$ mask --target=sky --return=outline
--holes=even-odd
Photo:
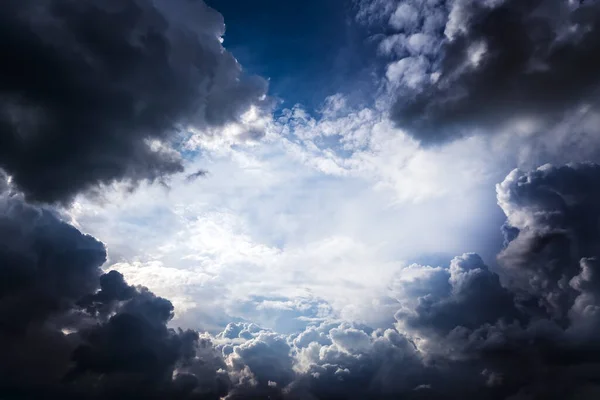
[[[297,2],[217,0],[30,0],[9,2],[0,20],[0,158],[0,351],[0,397],[19,400],[46,397],[66,399],[455,399],[596,399],[600,394],[600,349],[595,339],[600,331],[600,100],[600,2],[590,0],[329,0]]]
[[[278,109],[290,108],[299,103],[310,111],[320,108],[325,98],[340,91],[357,92],[355,101],[363,102],[372,101],[371,74],[377,65],[373,57],[374,49],[369,43],[367,28],[354,19],[359,6],[350,1],[327,0],[298,2],[294,4],[273,0],[261,0],[249,3],[232,0],[215,0],[207,2],[224,16],[226,27],[223,44],[238,60],[247,72],[269,78],[269,95],[277,97],[282,103]]]

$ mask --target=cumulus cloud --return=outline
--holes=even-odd
[[[396,315],[399,323],[417,342],[428,358],[435,360],[460,360],[459,368],[477,368],[487,379],[485,385],[490,394],[499,393],[506,397],[512,394],[520,398],[577,398],[584,387],[594,393],[594,379],[599,359],[597,346],[592,338],[597,332],[596,272],[598,248],[596,184],[600,169],[597,164],[576,164],[561,167],[545,166],[530,172],[513,171],[498,187],[498,201],[507,216],[505,231],[510,233],[507,246],[499,255],[499,269],[495,272],[484,266],[478,256],[466,255],[455,259],[447,270],[428,267],[412,267],[426,272],[408,272],[413,281],[419,281],[418,287],[432,288],[421,293],[411,312],[401,310]],[[409,285],[410,279],[404,278],[399,288]]]
[[[71,312],[76,301],[87,293],[95,290],[100,272],[99,267],[104,263],[106,255],[103,244],[91,237],[82,234],[73,227],[58,220],[52,211],[29,206],[16,194],[12,193],[7,183],[7,190],[0,195],[0,228],[1,232],[0,259],[0,344],[4,355],[0,363],[0,385],[23,384],[41,384],[54,379],[60,379],[60,374],[68,366],[71,341],[60,331],[61,327],[70,325]]]
[[[329,97],[318,122],[297,106],[273,122],[258,109],[265,103],[263,80],[246,77],[233,57],[221,47],[222,18],[202,2],[133,1],[57,2],[9,2],[0,19],[8,61],[0,68],[5,77],[0,79],[0,166],[8,172],[0,178],[0,397],[19,399],[46,397],[89,399],[454,399],[582,399],[598,397],[600,307],[599,276],[600,166],[593,164],[545,165],[533,171],[514,170],[497,187],[497,202],[506,216],[504,246],[495,263],[487,265],[479,255],[465,252],[445,265],[404,265],[388,247],[403,246],[334,235],[333,231],[291,246],[261,240],[224,207],[234,208],[243,184],[224,196],[223,209],[199,212],[189,200],[199,195],[189,191],[175,210],[156,207],[146,214],[170,229],[172,243],[160,243],[147,232],[126,227],[122,255],[131,241],[143,239],[149,262],[123,260],[103,270],[108,255],[105,245],[66,222],[55,209],[34,205],[30,201],[68,202],[76,194],[116,180],[153,180],[182,169],[180,155],[170,147],[177,130],[191,128],[194,135],[187,145],[209,147],[214,128],[226,126],[223,141],[245,133],[253,137],[264,127],[281,129],[284,139],[269,138],[276,146],[331,175],[348,176],[357,171],[378,175],[381,155],[424,174],[412,189],[430,198],[440,187],[422,185],[455,177],[467,151],[427,152],[394,129],[372,108],[347,114],[344,96]],[[392,115],[421,141],[438,141],[525,116],[536,129],[553,121],[555,111],[592,110],[598,4],[499,0],[376,1],[359,16],[369,21],[383,21],[395,31],[380,43],[380,52],[392,60],[386,69],[391,91],[401,93]],[[227,311],[260,319],[274,330],[235,318],[219,334],[171,328],[176,306],[190,301],[180,284],[203,288],[213,282],[206,310],[231,291]],[[292,175],[262,176],[266,162],[232,150],[268,188]],[[119,268],[136,284],[151,279],[176,296],[173,303],[142,286],[128,283]],[[326,205],[317,197],[320,211],[342,220],[353,211],[340,210],[341,201]],[[372,327],[357,321],[379,306],[390,316]],[[353,314],[365,299],[354,294],[385,288],[376,301]],[[427,164],[444,153],[454,167],[433,172]],[[347,157],[316,146],[336,136]],[[579,57],[589,59],[573,83],[565,76]],[[424,224],[426,211],[407,220],[439,228],[440,221]],[[183,258],[189,269],[170,267],[169,262]],[[181,178],[189,186],[205,169]],[[212,328],[224,325],[222,315],[207,323]],[[141,203],[121,203],[120,208],[143,208]],[[339,194],[347,205],[355,190]],[[336,264],[345,269],[343,279],[330,266]],[[263,192],[257,191],[261,205],[270,204]],[[387,248],[385,257],[366,257]],[[381,206],[369,196],[363,204]],[[279,222],[291,230],[288,218]],[[401,157],[393,150],[405,146]]]
[[[88,2],[62,0],[29,2],[11,1],[7,3],[1,17],[3,63],[0,67],[0,166],[6,170],[29,199],[46,202],[69,202],[77,193],[119,180],[135,183],[141,180],[157,180],[183,169],[181,155],[172,148],[180,132],[190,129],[214,133],[214,128],[237,122],[252,106],[261,107],[269,101],[265,98],[266,80],[245,75],[234,57],[221,46],[221,38],[224,33],[224,23],[221,15],[201,1],[130,0],[122,2],[99,0]]]
[[[498,201],[507,217],[504,231],[510,233],[496,269],[486,266],[480,257],[471,253],[457,257],[446,267],[411,266],[401,270],[390,287],[398,305],[396,328],[374,330],[361,325],[331,322],[307,327],[304,332],[289,337],[284,360],[292,353],[297,376],[283,391],[284,398],[392,398],[396,397],[438,399],[467,397],[482,399],[594,398],[598,390],[596,379],[600,357],[594,338],[598,331],[597,257],[598,249],[596,182],[600,169],[596,164],[574,164],[560,167],[545,166],[530,172],[513,171],[497,188]],[[256,332],[246,334],[255,339],[261,335]]]
[[[600,217],[599,210],[597,206],[599,194],[597,188],[600,181],[600,169],[597,164],[577,164],[558,167],[547,165],[525,174],[515,170],[497,187],[499,204],[507,215],[508,235],[508,245],[499,255],[499,261],[506,271],[510,271],[510,286],[519,289],[523,296],[532,295],[540,299],[547,310],[553,314],[565,317],[573,296],[569,283],[580,271],[580,263],[582,259],[596,256],[600,250],[598,240],[600,235],[597,222]]]
[[[279,365],[278,371],[292,370],[286,379],[274,373],[262,375],[264,390],[278,388],[280,398],[301,399],[419,398],[434,399],[468,398],[487,399],[593,399],[599,391],[596,382],[600,357],[595,339],[598,333],[598,249],[596,183],[600,167],[594,164],[575,164],[561,167],[545,166],[529,172],[513,171],[498,187],[498,200],[508,219],[503,230],[511,232],[496,269],[486,266],[478,255],[471,253],[456,257],[446,267],[432,267],[415,264],[400,270],[390,286],[398,308],[395,327],[374,329],[359,324],[333,321],[310,325],[302,332],[284,337],[253,325],[241,324],[229,326],[220,337],[225,355],[231,354],[238,363],[236,369],[255,376],[265,374],[264,366],[254,360],[255,352],[249,352],[247,362],[242,363],[245,348],[262,348],[271,365]],[[288,382],[287,386],[268,384],[271,379]],[[554,240],[556,234],[565,236],[563,240]],[[239,386],[236,398],[243,398]]]
[[[114,271],[104,274],[101,268],[106,259],[106,251],[103,244],[62,221],[53,210],[30,205],[8,182],[0,198],[0,303],[0,346],[3,356],[0,362],[0,392],[3,397],[16,398],[58,397],[65,398],[144,398],[155,397],[176,398],[178,394],[189,395],[199,384],[181,383],[182,378],[172,378],[176,369],[199,363],[196,349],[203,344],[196,332],[170,329],[167,324],[173,315],[173,305],[167,300],[156,296],[143,287],[134,287],[127,284],[120,273]]]
[[[391,117],[399,126],[424,144],[440,143],[466,135],[510,131],[514,134],[526,129],[529,134],[553,136],[556,125],[570,120],[570,116],[577,115],[576,122],[570,121],[571,130],[578,130],[577,124],[595,118],[598,113],[597,96],[600,82],[596,71],[600,65],[599,51],[600,3],[593,1],[584,2],[560,0],[530,1],[508,0],[489,0],[415,1],[396,1],[363,2],[361,17],[370,16],[366,23],[381,22],[387,17],[388,29],[380,43],[380,50],[389,61],[386,77],[390,85],[389,90],[396,99],[391,108]],[[587,134],[598,135],[595,126],[586,126]]]
[[[390,287],[399,307],[394,328],[373,329],[359,324],[333,321],[310,325],[303,332],[283,336],[251,324],[232,324],[214,341],[240,376],[252,377],[250,386],[236,386],[233,398],[243,398],[257,392],[285,399],[313,399],[408,398],[445,399],[466,397],[481,399],[531,399],[594,398],[598,390],[596,383],[600,354],[594,339],[598,332],[597,253],[595,182],[600,167],[593,164],[575,164],[562,167],[545,166],[530,172],[513,171],[498,187],[498,200],[507,216],[505,231],[513,230],[500,256],[497,270],[486,266],[480,257],[471,253],[456,257],[447,267],[430,267],[415,264],[400,271]],[[544,235],[554,236],[557,232],[567,237],[566,241],[544,240]],[[519,261],[526,253],[536,258],[524,263]],[[541,240],[530,240],[534,232]],[[526,284],[522,282],[523,273],[528,279]]]
[[[351,399],[372,398],[443,399],[466,397],[482,399],[515,398],[593,398],[598,389],[595,383],[600,357],[595,339],[600,328],[599,311],[597,184],[600,166],[593,164],[574,164],[560,167],[545,166],[530,172],[513,171],[497,188],[498,201],[506,215],[506,244],[496,269],[488,267],[478,255],[470,253],[454,258],[447,266],[433,267],[415,264],[399,270],[389,287],[396,304],[395,325],[377,329],[354,322],[335,321],[327,314],[319,321],[310,321],[301,331],[283,334],[247,322],[231,323],[218,335],[171,329],[168,324],[175,310],[171,302],[140,286],[130,286],[118,271],[102,272],[106,251],[103,244],[62,221],[52,210],[29,205],[5,176],[0,227],[6,232],[1,238],[0,334],[4,357],[1,362],[0,392],[15,398],[31,398],[43,393],[61,397],[94,398],[244,399],[269,397],[284,399]],[[274,298],[261,305],[282,308],[303,307]]]
[[[500,319],[511,322],[519,318],[519,312],[515,307],[513,297],[506,289],[501,286],[498,275],[489,270],[477,254],[466,254],[452,260],[448,269],[438,269],[432,274],[426,274],[430,288],[416,298],[416,304],[406,306],[396,313],[396,318],[401,321],[409,328],[421,328],[430,330],[434,333],[447,334],[458,326],[469,328],[475,328],[487,323],[494,323]],[[424,269],[430,269],[430,267],[420,267]]]

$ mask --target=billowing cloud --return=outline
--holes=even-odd
[[[580,262],[584,259],[597,256],[600,252],[600,233],[598,222],[600,216],[599,201],[600,167],[596,164],[577,164],[558,167],[546,165],[524,175],[515,169],[497,188],[499,204],[507,216],[507,225],[505,229],[509,243],[499,255],[499,262],[510,279],[508,284],[523,296],[533,296],[541,301],[544,308],[556,317],[565,317],[575,294],[569,283],[581,271]]]
[[[273,120],[263,114],[265,81],[245,76],[234,58],[221,47],[222,17],[202,2],[173,2],[164,0],[90,1],[57,1],[9,2],[0,20],[7,62],[0,67],[0,167],[7,171],[0,179],[0,396],[17,400],[43,397],[89,399],[455,399],[582,399],[598,397],[600,312],[600,190],[600,166],[592,164],[545,165],[533,171],[514,170],[496,188],[498,204],[505,215],[504,246],[493,264],[474,253],[464,253],[441,265],[406,264],[399,260],[400,249],[414,248],[419,234],[445,251],[456,247],[439,217],[455,212],[447,200],[413,207],[397,214],[372,212],[362,225],[348,217],[358,208],[386,209],[390,201],[369,195],[357,203],[363,182],[342,190],[312,174],[315,169],[334,177],[378,177],[373,181],[413,194],[402,199],[435,199],[445,186],[458,199],[470,195],[473,181],[486,182],[499,174],[494,163],[479,168],[497,143],[479,136],[444,148],[426,149],[396,129],[373,107],[348,112],[344,96],[330,96],[318,121],[298,106]],[[524,1],[509,0],[399,1],[377,0],[359,16],[369,21],[384,21],[392,31],[379,44],[379,52],[390,60],[386,70],[387,92],[397,99],[391,116],[418,140],[431,143],[480,131],[524,130],[525,136],[555,122],[567,133],[573,116],[581,116],[583,130],[593,126],[598,17],[600,8],[596,2]],[[78,202],[69,214],[34,202],[68,202],[77,194],[117,180],[155,180],[182,170],[181,155],[172,148],[180,130],[192,130],[186,149],[219,147],[220,139],[206,138],[223,126],[223,141],[269,129],[269,147],[259,149],[261,158],[223,146],[246,167],[243,175],[229,167],[203,179],[204,165],[178,177],[186,188],[205,181],[218,187],[232,174],[241,181],[216,195],[201,197],[194,191],[182,191],[175,208],[157,205],[153,194],[106,206],[127,210],[113,213],[107,236],[119,229],[114,264],[106,266],[107,246],[61,219],[71,215],[74,224],[101,221],[100,206]],[[311,182],[311,189],[341,190],[328,202],[297,185],[283,207],[274,207],[273,187],[300,178]],[[292,209],[311,225],[332,221],[349,227],[345,236],[329,225],[325,234],[299,231]],[[207,319],[190,319],[193,330],[174,329],[175,305],[199,310]],[[245,225],[275,227],[266,214],[277,214],[280,231],[266,238]],[[395,244],[375,231],[399,221],[408,227],[393,235]],[[248,198],[258,202],[266,213],[234,213]],[[151,282],[174,297],[171,301],[133,283]],[[474,207],[462,212],[489,225],[489,216]],[[146,226],[135,225],[132,209],[142,209]],[[313,170],[289,173],[290,159]],[[393,160],[396,172],[415,172],[410,177],[386,176]],[[152,232],[158,225],[170,237],[166,243]],[[137,240],[143,252],[130,251]],[[212,209],[203,208],[202,202],[220,205]],[[311,208],[299,209],[299,203],[313,203]]]
[[[526,130],[529,134],[551,135],[557,124],[568,122],[572,130],[584,130],[597,135],[596,124],[585,123],[598,116],[597,98],[600,82],[597,72],[600,66],[600,34],[600,3],[592,1],[547,0],[543,1],[495,0],[448,0],[417,1],[408,0],[399,2],[387,1],[364,2],[361,17],[368,22],[386,22],[389,28],[380,44],[380,50],[389,61],[386,74],[391,92],[396,99],[391,109],[391,117],[400,127],[425,144],[444,142],[464,135],[510,131],[515,134]]]
[[[52,211],[29,206],[5,184],[5,189],[0,195],[0,243],[0,346],[4,355],[0,363],[0,386],[41,384],[58,379],[68,366],[72,344],[68,337],[61,332],[61,328],[71,325],[71,318],[80,319],[72,313],[74,304],[83,296],[95,290],[101,272],[99,268],[105,261],[106,255],[104,245],[91,237],[82,234],[71,226],[58,220]]]
[[[501,286],[498,275],[489,270],[477,254],[466,254],[452,260],[448,269],[437,269],[434,274],[428,274],[427,278],[431,281],[431,286],[426,292],[416,297],[418,303],[406,306],[396,314],[396,318],[402,321],[409,327],[425,328],[437,333],[448,333],[457,326],[469,328],[475,328],[487,323],[493,323],[501,319],[511,322],[519,318],[519,312],[515,307],[513,297],[506,289]],[[430,269],[430,267],[420,267],[424,269]]]
[[[455,259],[447,270],[413,266],[420,272],[407,271],[408,278],[402,279],[396,287],[403,289],[417,281],[417,288],[431,288],[420,293],[414,307],[408,311],[402,310],[396,314],[400,324],[416,341],[428,359],[438,362],[459,362],[458,368],[477,368],[487,380],[485,384],[490,394],[515,395],[519,398],[580,398],[583,392],[596,393],[595,376],[600,358],[593,336],[598,334],[596,281],[598,246],[598,206],[596,188],[600,170],[597,164],[576,164],[561,167],[545,166],[530,172],[513,171],[497,188],[499,203],[507,216],[507,246],[499,255],[499,271],[490,271],[476,255],[466,255]]]
[[[246,76],[233,56],[222,47],[221,38],[224,33],[224,23],[221,15],[200,1],[129,0],[120,2],[104,0],[85,1],[60,0],[27,2],[8,1],[0,18],[3,61],[0,69],[0,167],[6,170],[29,199],[46,202],[69,202],[76,193],[118,180],[135,183],[141,180],[156,180],[183,169],[181,155],[171,147],[179,132],[192,128],[197,132],[239,121],[252,105],[260,107],[265,104],[266,81],[256,77]]]
[[[445,399],[466,397],[481,399],[529,399],[594,398],[598,392],[596,380],[600,356],[594,338],[598,333],[597,248],[585,244],[597,243],[595,181],[600,167],[593,164],[576,164],[562,167],[545,166],[530,172],[513,171],[498,187],[498,200],[507,216],[506,231],[512,232],[506,247],[499,256],[499,268],[495,270],[485,265],[479,256],[471,253],[457,257],[446,267],[411,266],[401,270],[390,287],[399,307],[395,328],[373,330],[362,325],[331,321],[307,327],[302,333],[289,335],[285,346],[281,336],[250,325],[231,325],[220,337],[229,341],[224,354],[235,354],[236,369],[241,371],[248,367],[247,374],[264,374],[264,366],[254,360],[255,352],[250,352],[247,363],[240,364],[245,348],[257,349],[262,347],[270,365],[287,365],[277,371],[285,371],[292,356],[295,379],[278,393],[283,398],[308,398],[313,399],[408,398]],[[562,314],[549,307],[549,299],[559,298]],[[566,235],[565,241],[544,240],[544,234],[552,237],[558,233]],[[264,375],[260,380],[281,379],[277,374]],[[282,387],[272,380],[263,390]],[[536,257],[525,263],[518,261],[526,254]],[[529,278],[529,284],[522,282],[523,273]],[[529,240],[534,232],[540,240]],[[238,387],[236,398],[243,398]]]
[[[171,329],[168,325],[175,309],[169,300],[156,296],[144,287],[128,285],[121,274],[114,270],[104,274],[100,268],[106,258],[104,245],[60,220],[52,211],[29,205],[5,178],[2,200],[2,267],[3,285],[0,292],[1,344],[3,349],[1,393],[24,399],[44,393],[62,397],[93,398],[246,399],[267,397],[285,399],[352,399],[371,398],[444,399],[466,397],[481,399],[518,398],[592,398],[598,393],[596,382],[600,353],[595,339],[600,328],[599,299],[596,180],[600,177],[598,164],[574,164],[561,167],[544,166],[531,172],[514,171],[497,187],[498,201],[506,215],[507,245],[500,254],[498,269],[487,267],[478,255],[470,253],[454,258],[448,266],[434,267],[415,264],[399,270],[389,287],[396,306],[395,325],[376,329],[354,322],[337,321],[328,316],[308,323],[300,332],[281,334],[247,322],[231,323],[219,335]],[[279,300],[271,300],[273,307],[290,307]]]
[[[510,233],[497,270],[486,266],[478,255],[470,253],[457,257],[446,267],[430,267],[415,264],[400,271],[390,287],[399,307],[396,327],[376,330],[357,324],[331,321],[309,326],[302,333],[289,335],[285,346],[281,336],[250,325],[231,325],[219,338],[230,342],[224,348],[224,354],[234,354],[237,369],[253,376],[264,374],[263,365],[254,359],[255,353],[251,351],[247,363],[240,364],[245,348],[262,348],[271,365],[286,365],[277,371],[285,371],[293,357],[294,380],[283,388],[274,381],[261,392],[281,388],[278,397],[294,399],[424,398],[429,399],[471,398],[482,399],[591,399],[598,394],[597,376],[600,356],[594,337],[598,334],[598,249],[592,245],[597,242],[597,208],[595,181],[600,167],[594,164],[576,164],[562,167],[545,166],[530,172],[513,171],[498,187],[498,200],[508,218],[504,230]],[[559,299],[561,314],[551,307],[548,299]],[[564,241],[543,240],[558,234],[565,235]],[[262,376],[263,382],[271,377],[278,380],[277,373]],[[527,262],[519,261],[527,254],[533,257]],[[244,398],[238,386],[236,398]],[[530,240],[534,233],[540,240]],[[529,281],[523,284],[523,274]]]
[[[142,398],[159,395],[170,398],[181,391],[179,378],[172,378],[177,367],[188,367],[197,362],[197,347],[203,344],[196,332],[169,329],[166,325],[173,315],[173,305],[167,300],[156,296],[145,288],[129,286],[119,272],[112,271],[104,275],[101,268],[106,259],[106,250],[102,243],[60,220],[54,211],[29,205],[24,200],[7,182],[0,198],[0,277],[0,346],[3,356],[0,362],[0,395],[15,398],[59,397],[64,398],[122,398],[127,395]],[[192,385],[183,392],[188,393],[197,386]]]

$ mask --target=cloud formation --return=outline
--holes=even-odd
[[[168,324],[175,311],[170,301],[157,296],[144,287],[128,285],[119,271],[102,272],[107,253],[102,243],[61,221],[54,211],[28,204],[7,178],[3,178],[1,234],[0,341],[4,356],[1,362],[0,393],[15,399],[33,398],[43,393],[63,398],[226,399],[278,398],[283,399],[447,399],[461,397],[488,399],[594,398],[599,390],[595,379],[600,357],[595,339],[600,328],[598,263],[599,213],[596,189],[600,182],[600,165],[574,164],[560,167],[544,166],[529,172],[513,171],[497,187],[498,201],[506,215],[506,246],[499,255],[499,269],[488,268],[479,256],[471,253],[456,257],[444,268],[416,264],[399,270],[391,284],[389,297],[396,303],[395,325],[377,330],[364,325],[330,319],[310,322],[299,332],[282,334],[246,322],[232,323],[219,335],[171,329]]]
[[[0,68],[0,167],[6,170],[29,199],[44,202],[69,202],[76,194],[120,179],[134,184],[141,180],[157,180],[183,169],[181,155],[170,146],[179,133],[191,127],[198,131],[237,122],[252,105],[260,107],[270,100],[265,98],[266,80],[245,75],[234,57],[221,46],[221,38],[224,33],[224,23],[221,15],[200,1],[129,0],[118,2],[107,0],[85,1],[59,0],[30,2],[10,1],[5,5],[0,22],[2,39],[1,48],[4,61]]]
[[[195,260],[222,270],[212,295],[217,298],[228,288],[227,274],[238,274],[250,282],[253,271],[243,266],[258,264],[264,275],[282,274],[290,288],[314,273],[323,295],[336,290],[338,274],[325,271],[333,262],[345,266],[347,284],[366,285],[384,276],[390,279],[387,293],[381,293],[377,305],[393,312],[385,328],[375,328],[338,316],[326,296],[308,296],[300,302],[277,293],[247,296],[236,307],[249,308],[284,332],[271,330],[246,321],[231,322],[218,334],[171,328],[174,304],[142,286],[130,285],[119,271],[102,269],[108,255],[104,244],[62,220],[58,210],[33,203],[67,202],[76,194],[116,180],[152,180],[181,170],[181,160],[169,143],[178,129],[191,125],[197,131],[234,122],[236,135],[243,123],[262,127],[261,116],[249,105],[264,102],[264,82],[245,77],[233,57],[220,46],[223,24],[219,15],[200,2],[101,1],[81,2],[58,0],[38,3],[9,2],[0,20],[5,53],[12,56],[0,68],[6,78],[0,78],[0,166],[8,171],[0,177],[0,396],[18,400],[45,397],[67,399],[398,399],[590,399],[599,397],[600,269],[600,165],[592,164],[545,165],[533,171],[512,171],[497,187],[497,202],[506,216],[504,246],[495,265],[486,265],[478,254],[464,253],[442,266],[386,262],[368,265],[370,248],[343,236],[308,242],[309,251],[297,254],[253,241],[250,235],[209,223],[195,210],[182,210],[179,215],[197,237],[197,242],[185,242]],[[419,139],[435,142],[518,117],[513,107],[546,123],[553,121],[547,113],[591,104],[596,83],[587,68],[595,65],[597,4],[500,0],[447,2],[432,0],[424,2],[401,1],[378,15],[366,13],[364,18],[385,18],[396,32],[381,43],[381,52],[399,58],[386,70],[392,89],[402,94],[394,108],[400,125],[408,115],[414,125],[406,127]],[[384,123],[368,109],[344,121],[349,128],[340,143],[349,151],[372,146]],[[307,141],[336,136],[339,126],[332,123],[345,107],[343,97],[331,97],[322,132],[312,137],[311,120],[298,108],[280,117],[286,127],[295,122]],[[158,260],[155,280],[182,278],[199,286],[217,275],[163,268]],[[575,83],[560,75],[570,71],[572,61],[585,56],[590,59]],[[554,78],[565,98],[544,86]],[[205,174],[201,168],[183,180],[190,181]],[[362,271],[380,266],[376,279]],[[316,202],[327,212],[340,207]],[[492,110],[484,102],[490,94]]]
[[[121,274],[115,271],[103,274],[101,268],[107,257],[103,244],[60,220],[52,210],[31,206],[24,201],[22,194],[12,191],[9,184],[0,197],[1,218],[0,271],[2,282],[0,289],[0,345],[3,355],[0,365],[0,393],[7,398],[33,398],[57,396],[63,398],[149,398],[158,395],[168,398],[179,390],[180,380],[172,377],[175,367],[189,364],[196,358],[196,346],[200,344],[197,332],[172,330],[166,326],[173,314],[173,305],[167,300],[156,296],[143,287],[133,287],[126,284]]]
[[[391,117],[399,126],[424,144],[439,143],[467,135],[508,131],[550,135],[555,126],[577,115],[576,121],[568,122],[575,129],[593,130],[596,135],[595,127],[581,122],[598,115],[598,93],[600,81],[597,72],[600,65],[600,3],[595,1],[539,0],[456,0],[450,1],[434,0],[421,2],[408,0],[397,2],[385,1],[367,2],[359,16],[369,22],[386,21],[390,30],[380,42],[380,52],[390,60],[386,75],[395,101],[391,108]]]
[[[508,244],[499,255],[500,269],[496,272],[489,271],[475,255],[469,255],[457,258],[452,262],[445,276],[451,289],[439,289],[440,280],[434,278],[443,271],[424,268],[429,273],[420,275],[432,289],[418,297],[418,305],[409,312],[400,312],[395,315],[403,327],[421,339],[421,347],[429,357],[459,361],[463,365],[479,368],[490,394],[501,393],[504,399],[513,394],[519,398],[586,398],[581,392],[589,390],[594,396],[598,388],[594,379],[599,359],[593,336],[597,334],[596,311],[596,274],[598,251],[598,206],[596,190],[600,177],[600,166],[593,164],[575,164],[561,167],[544,166],[530,172],[513,171],[497,188],[499,204],[507,215],[506,231]]]
[[[507,216],[507,224],[511,229],[505,229],[509,243],[499,255],[499,262],[509,273],[511,287],[540,299],[549,313],[558,316],[565,317],[574,295],[573,289],[569,287],[569,283],[581,270],[580,262],[591,257],[596,257],[600,252],[599,242],[600,232],[597,221],[600,217],[600,211],[597,206],[600,193],[597,188],[600,181],[600,168],[595,164],[579,164],[559,167],[547,165],[524,175],[514,171],[497,187],[499,204]]]
[[[598,333],[598,248],[596,187],[600,178],[600,166],[593,164],[576,164],[560,167],[545,166],[530,172],[513,171],[498,187],[498,200],[507,216],[507,246],[499,255],[499,270],[490,270],[476,254],[465,254],[454,259],[448,267],[412,266],[401,270],[391,287],[398,304],[394,329],[375,330],[354,324],[334,322],[307,327],[306,331],[288,338],[289,349],[279,352],[282,361],[294,354],[297,379],[283,390],[284,398],[346,399],[373,398],[412,398],[445,399],[466,397],[481,399],[591,399],[598,394],[597,376],[600,354],[594,338]],[[255,329],[228,336],[258,340],[260,330]],[[565,236],[562,240],[555,240],[556,234]]]

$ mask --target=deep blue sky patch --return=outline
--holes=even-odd
[[[364,33],[354,20],[355,11],[351,2],[346,0],[316,0],[298,1],[264,0],[250,1],[228,0],[209,0],[208,4],[223,14],[226,24],[225,47],[234,54],[246,71],[271,79],[270,93],[284,100],[283,107],[290,107],[299,102],[309,109],[319,108],[325,97],[338,92],[351,93],[368,91],[370,87],[370,70],[372,59],[366,55],[372,50]]]

